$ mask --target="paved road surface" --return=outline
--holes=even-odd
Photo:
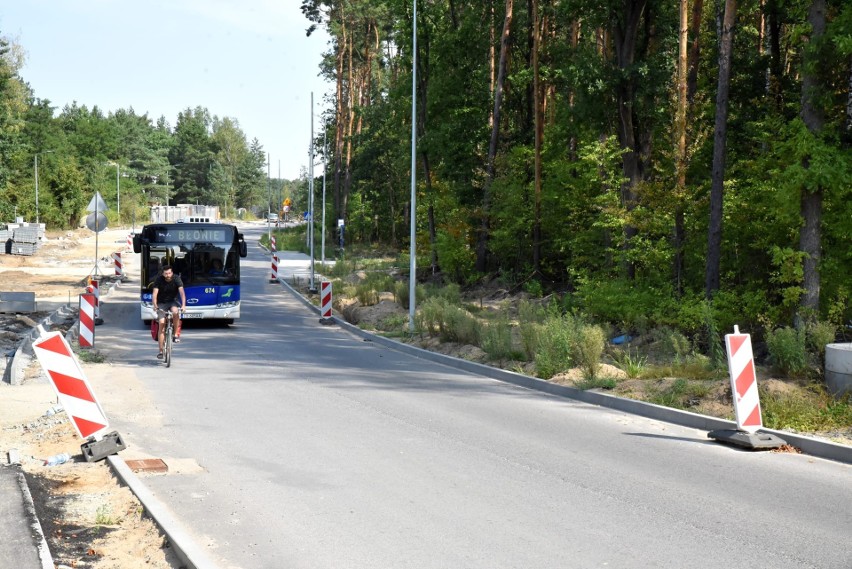
[[[319,325],[317,316],[269,280],[269,258],[253,242],[261,230],[247,230],[250,254],[244,267],[243,318],[228,330],[189,324],[169,370],[156,363],[154,344],[141,326],[131,286],[110,298],[111,321],[98,329],[101,350],[112,342],[111,356],[126,360],[115,372],[134,374],[142,384],[139,411],[110,419],[133,448],[170,461],[180,473],[143,478],[149,488],[223,568],[553,568],[551,567],[852,568],[852,469],[846,465],[797,455],[744,452],[708,441],[705,432],[669,425],[511,386],[407,356],[355,337],[338,328]]]

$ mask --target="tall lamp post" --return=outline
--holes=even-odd
[[[47,150],[35,154],[34,160],[35,180],[35,198],[36,220],[36,224],[39,224],[39,186],[38,163],[38,158],[40,154],[53,153],[53,150]]]

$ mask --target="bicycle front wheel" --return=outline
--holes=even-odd
[[[164,359],[166,367],[170,367],[171,362],[172,348],[172,337],[171,326],[168,326],[166,330],[166,335],[164,339]]]

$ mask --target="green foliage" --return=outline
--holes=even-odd
[[[575,382],[574,386],[581,390],[599,389],[612,390],[618,385],[617,379],[605,377],[590,377]]]
[[[459,307],[451,304],[446,299],[439,297],[434,297],[426,300],[422,305],[416,316],[416,327],[421,335],[438,336],[443,342],[455,342],[461,344],[480,345],[480,326],[477,320],[466,311]]]
[[[406,281],[395,281],[392,287],[395,301],[401,306],[409,310],[410,287],[410,283]],[[420,284],[415,285],[416,306],[419,306],[427,297],[427,290]]]
[[[806,327],[806,342],[809,353],[821,364],[825,349],[827,344],[834,343],[836,336],[836,327],[832,324],[828,322],[809,322]]]
[[[654,390],[650,398],[650,402],[660,405],[680,409],[687,409],[700,399],[706,396],[709,391],[710,387],[706,382],[692,381],[683,378],[679,378],[671,382],[663,382],[658,388]]]
[[[540,336],[542,328],[541,324],[545,321],[547,314],[546,309],[535,303],[530,302],[526,300],[522,300],[519,305],[519,321],[518,325],[522,351],[528,362],[533,360],[538,349]]]
[[[566,371],[571,368],[572,359],[571,354],[572,345],[577,333],[577,325],[572,317],[549,317],[541,326],[538,336],[538,343],[534,358],[537,377],[548,379],[559,373]]]
[[[852,424],[852,400],[848,396],[839,400],[827,393],[823,385],[812,383],[808,390],[789,393],[771,391],[759,385],[759,390],[763,423],[767,428],[803,431],[828,431],[845,428]]]
[[[539,298],[543,296],[543,288],[539,280],[532,279],[525,282],[523,287],[525,292],[527,292],[531,297]]]
[[[378,304],[379,300],[379,293],[373,285],[367,281],[363,283],[360,283],[355,286],[355,295],[359,302],[363,306],[369,306]]]
[[[487,323],[484,327],[481,334],[481,347],[491,360],[511,359],[515,359],[516,352],[513,347],[511,326],[506,315],[502,315],[494,321]]]
[[[637,353],[635,355],[629,348],[624,350],[618,350],[613,353],[613,358],[620,369],[625,372],[628,378],[635,379],[641,376],[647,365],[648,359],[646,356],[642,356]]]
[[[603,330],[600,326],[594,325],[581,324],[577,326],[575,335],[572,344],[572,357],[582,370],[586,378],[594,379],[597,375],[605,345],[605,339]]]
[[[771,362],[778,371],[790,377],[801,377],[806,376],[809,368],[806,346],[806,336],[805,331],[787,327],[768,332],[766,340]]]

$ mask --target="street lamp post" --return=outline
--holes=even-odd
[[[53,150],[47,150],[35,154],[34,162],[35,176],[35,198],[36,220],[36,224],[39,224],[39,190],[38,161],[38,157],[40,154],[53,153]]]
[[[120,174],[119,169],[120,171],[120,166],[117,161],[115,165],[116,167],[116,173],[117,195],[117,208],[118,224],[120,227]]]

